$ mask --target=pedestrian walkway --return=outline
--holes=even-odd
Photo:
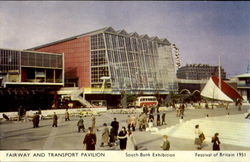
[[[43,150],[50,149],[53,145],[55,138],[56,135],[58,130],[57,127],[54,127],[50,132],[47,139],[46,140],[43,146]],[[64,120],[63,116],[61,116],[58,121],[58,125],[64,125],[66,124],[61,122]]]
[[[193,143],[194,143],[194,126],[199,123],[202,130],[203,130],[206,136],[205,145],[202,150],[211,150],[212,146],[211,139],[215,132],[219,132],[220,136],[219,137],[222,143],[221,150],[250,150],[249,141],[249,124],[250,120],[244,118],[247,111],[245,106],[241,112],[232,107],[227,110],[221,108],[217,108],[213,110],[207,109],[186,109],[183,124],[179,124],[179,119],[176,115],[176,111],[170,111],[166,112],[166,119],[167,125],[158,126],[159,132],[152,134],[154,132],[138,131],[138,124],[134,133],[135,139],[139,150],[163,150],[159,147],[162,143],[162,134],[167,134],[171,145],[170,150],[197,150]],[[83,139],[86,133],[78,132],[77,124],[79,117],[75,116],[71,116],[70,121],[64,122],[64,115],[58,115],[58,127],[52,127],[52,120],[41,120],[39,124],[39,128],[33,128],[32,122],[12,121],[2,121],[0,124],[0,149],[5,150],[84,150]],[[105,123],[109,126],[114,117],[116,117],[119,124],[119,129],[123,126],[128,127],[126,122],[129,114],[115,114],[108,112],[99,114],[101,115],[96,117],[96,127],[99,131],[96,132],[97,138],[96,150],[120,150],[119,145],[111,147],[108,146],[100,147],[103,127],[103,123]],[[87,128],[93,124],[90,116],[85,117],[83,117],[85,128]],[[203,118],[208,114],[210,118]],[[228,117],[225,114],[231,113]]]
[[[199,124],[201,129],[204,133],[206,137],[206,141],[210,141],[212,137],[217,132],[219,133],[219,137],[221,142],[225,144],[227,144],[246,147],[250,147],[250,133],[249,135],[250,129],[250,120],[246,119],[244,114],[239,114],[235,115],[229,115],[213,117],[204,118],[196,119],[189,120],[183,123],[174,125],[173,126],[162,129],[157,132],[152,132],[152,134],[167,135],[171,137],[186,139],[194,139],[195,135],[194,134],[194,128],[196,124]]]

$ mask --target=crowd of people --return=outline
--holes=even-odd
[[[32,120],[33,124],[33,128],[37,128],[39,127],[39,123],[42,118],[41,113],[42,112],[37,111],[39,112],[34,113]],[[52,127],[57,127],[58,125],[58,117],[55,111],[52,116]],[[65,121],[69,121],[70,120],[69,117],[69,113],[67,109],[66,108],[65,117]]]
[[[122,127],[121,131],[118,134],[119,126],[119,122],[114,118],[110,125],[111,127],[110,131],[106,122],[103,124],[103,128],[101,136],[101,147],[110,146],[108,147],[116,146],[119,140],[120,149],[123,150],[135,150],[136,146],[134,137],[131,130],[126,130],[126,127]],[[95,148],[96,141],[95,128],[95,119],[96,118],[92,117],[92,127],[90,127],[89,126],[88,131],[84,138],[83,143],[85,146],[86,144],[86,150],[94,150]]]
[[[114,118],[110,125],[112,129],[109,129],[107,123],[103,123],[103,128],[101,142],[101,147],[110,146],[110,147],[115,146],[119,143],[120,150],[137,150],[138,148],[133,132],[136,130],[137,123],[138,123],[139,131],[144,131],[148,128],[150,128],[154,125],[158,126],[166,124],[165,119],[166,113],[164,112],[161,114],[158,107],[152,107],[144,106],[143,111],[138,118],[133,114],[132,115],[128,115],[128,119],[126,120],[127,128],[123,126],[118,134],[119,126],[119,122]],[[95,124],[95,119],[93,116],[92,121],[92,126],[94,127],[89,127],[89,132],[85,136],[83,144],[86,144],[86,149],[88,150],[89,148],[94,149],[94,146],[87,146],[88,145],[96,145],[96,136],[94,132]],[[202,149],[205,139],[205,135],[198,125],[196,124],[194,134],[195,132],[195,140],[194,144],[196,145],[198,150]],[[212,137],[211,141],[213,144],[212,150],[220,150],[220,141],[218,137],[219,133],[215,133],[214,137]],[[162,150],[170,150],[170,142],[167,135],[163,135],[163,142],[161,146]],[[177,112],[179,118],[183,118],[184,115],[185,105],[181,104],[179,110],[181,111]],[[93,134],[91,139],[89,133]],[[155,120],[155,113],[156,115],[156,123]]]
[[[111,129],[109,130],[107,123],[105,123],[103,125],[103,129],[101,135],[101,143],[100,147],[110,146],[108,147],[116,146],[119,140],[120,151],[121,150],[136,150],[137,148],[135,139],[133,134],[131,130],[129,128],[127,131],[126,127],[122,127],[122,128],[118,134],[119,127],[119,123],[115,117],[114,120],[110,123]],[[95,150],[96,141],[97,139],[96,134],[97,128],[95,131],[95,128],[91,127],[89,127],[87,132],[84,138],[83,143],[86,147],[86,150]],[[92,126],[95,125],[95,120],[93,120],[94,116],[92,119]]]
[[[119,129],[119,123],[115,117],[110,124],[106,123],[103,123],[103,128],[101,134],[101,143],[100,147],[111,147],[119,145],[120,150],[137,150],[138,148],[133,132],[137,130],[142,131],[150,130],[152,127],[156,127],[164,125],[167,125],[166,120],[166,111],[160,111],[159,106],[148,106],[146,105],[142,107],[142,111],[139,115],[133,114],[128,115],[126,122],[126,127],[124,126]],[[96,127],[96,120],[95,116],[92,116],[91,121],[92,122],[91,127],[88,127],[87,132],[82,143],[86,146],[86,150],[95,150],[95,147],[97,139],[96,132],[99,131]],[[205,135],[198,124],[195,127],[194,135],[195,133],[195,139],[194,143],[198,150],[202,149],[205,139]],[[215,133],[211,140],[213,150],[220,150],[221,143],[219,139],[219,133]],[[184,116],[185,108],[185,104],[180,104],[180,107],[175,107],[176,113],[176,117],[179,117],[182,121]],[[39,128],[39,122],[41,119],[41,112],[37,111],[39,112],[34,113],[33,120],[32,118],[33,124],[33,128]],[[161,146],[162,150],[170,150],[170,143],[167,135],[163,135],[163,142]],[[83,118],[80,115],[80,119],[76,122],[78,132],[85,132],[85,127]],[[52,117],[52,127],[58,127],[58,117],[55,111]],[[64,115],[65,122],[70,121],[70,115],[67,108]],[[236,102],[236,106],[240,112],[241,110],[241,104],[240,100]],[[250,108],[246,117],[244,118],[250,118]],[[19,115],[23,114],[20,110]],[[207,119],[209,116],[207,113]]]
[[[103,128],[101,134],[101,143],[100,147],[105,147],[105,146],[109,147],[116,146],[118,142],[120,150],[137,150],[138,148],[133,132],[135,131],[134,126],[135,128],[136,124],[134,125],[132,124],[136,123],[136,119],[134,115],[130,116],[129,117],[128,121],[127,119],[128,127],[127,129],[124,125],[121,129],[118,134],[119,127],[119,123],[116,118],[114,118],[110,125],[111,127],[109,130],[107,123],[103,123]],[[85,149],[88,150],[95,150],[96,142],[97,141],[96,130],[91,127],[89,127],[87,132],[84,138],[83,143],[85,145]],[[163,138],[163,143],[160,147],[164,150],[169,150],[170,148],[170,143],[168,140],[168,136],[164,135]],[[93,124],[93,119],[92,121],[92,126]],[[81,118],[79,121],[82,120]]]
[[[166,120],[166,112],[164,111],[160,112],[159,107],[160,106],[150,106],[144,105],[143,107],[143,111],[139,116],[139,130],[142,131],[146,130],[146,127],[152,128],[154,125],[155,117],[155,113],[156,115],[156,120],[155,124],[156,126],[167,125]]]
[[[103,123],[103,128],[101,134],[101,143],[100,147],[110,147],[114,146],[119,145],[120,150],[137,150],[138,148],[133,132],[136,131],[136,128],[138,125],[139,131],[146,131],[147,127],[149,131],[153,126],[157,126],[166,125],[166,112],[164,111],[160,112],[159,107],[155,106],[146,106],[148,105],[143,106],[143,112],[137,117],[135,114],[129,115],[126,121],[127,125],[127,127],[123,126],[119,132],[119,123],[116,118],[114,118],[110,125],[110,130],[107,123]],[[87,133],[84,138],[83,143],[85,146],[86,144],[86,150],[93,150],[95,149],[96,141],[96,137],[97,139],[95,132],[98,130],[95,128],[96,120],[96,119],[93,115],[92,120],[92,127],[89,127]],[[163,139],[163,143],[160,147],[164,150],[169,150],[170,148],[170,143],[168,140],[168,136],[164,134]],[[77,125],[78,125],[78,130],[79,132],[82,121],[81,116],[80,118]],[[184,105],[181,105],[181,111],[182,117],[184,114]],[[156,122],[155,119],[155,115],[156,117]]]

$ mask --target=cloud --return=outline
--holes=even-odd
[[[134,2],[80,2],[62,2],[56,1],[32,2],[22,1],[20,2],[0,2],[0,19],[1,23],[0,28],[0,48],[6,48],[23,49],[32,47],[61,39],[102,28],[106,26],[112,26],[116,29],[124,29],[128,32],[137,32],[140,34],[147,34],[150,36],[157,36],[161,38],[166,38],[177,45],[180,49],[182,63],[200,63],[217,64],[217,56],[221,54],[222,60],[222,64],[227,72],[232,75],[245,72],[248,62],[250,51],[249,47],[250,41],[250,32],[249,21],[250,17],[249,8],[249,2]]]

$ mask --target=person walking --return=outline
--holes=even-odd
[[[185,106],[182,102],[182,104],[180,104],[179,111],[179,116],[184,116],[184,112]]]
[[[213,150],[220,150],[220,143],[221,145],[219,138],[218,137],[219,133],[215,133],[214,137],[212,137],[212,141],[211,141],[213,144]]]
[[[136,150],[136,142],[133,134],[131,130],[128,130],[127,135],[127,143],[126,150],[133,151],[131,150]]]
[[[238,105],[237,103],[238,109],[240,112],[241,110],[242,103],[241,99],[238,99]]]
[[[23,107],[21,105],[18,109],[18,121],[20,121],[22,117],[23,109]]]
[[[34,129],[36,125],[35,122],[36,122],[35,119],[36,121],[35,115],[37,114],[34,113],[32,119],[33,127]]]
[[[54,112],[53,118],[53,122],[52,127],[57,127],[57,123],[58,117],[56,114],[56,112]]]
[[[70,121],[69,117],[69,113],[67,108],[65,114],[65,121]]]
[[[102,134],[102,139],[101,146],[102,148],[105,144],[109,145],[109,128],[108,128],[106,123],[103,124],[104,128]]]
[[[35,113],[32,120],[33,122],[33,128],[38,128],[39,126],[39,117],[38,113]]]
[[[109,140],[109,146],[111,147],[115,145],[116,145],[116,141],[117,137],[116,131],[113,127],[110,129]]]
[[[200,130],[199,125],[196,125],[195,128],[195,142],[194,142],[196,146],[197,144],[197,149],[200,150],[198,149],[202,149],[202,144],[205,139],[205,136],[201,129]]]
[[[160,112],[157,112],[157,119],[156,120],[157,126],[160,126],[161,125],[160,118]]]
[[[85,132],[84,119],[83,121],[82,116],[80,116],[80,118],[77,123],[78,128],[78,132],[80,132],[81,129],[84,133]]]
[[[144,112],[141,117],[142,121],[142,131],[145,131],[147,126],[147,116]]]
[[[162,123],[160,124],[165,125],[166,125],[165,118],[166,114],[164,110],[162,116]]]
[[[116,135],[118,134],[119,124],[119,123],[115,117],[111,123],[111,127],[114,128],[115,131],[117,132]]]
[[[96,135],[95,133],[94,133],[92,128],[90,127],[89,126],[88,131],[84,138],[83,143],[85,146],[86,144],[86,150],[95,150],[96,140],[97,142]]]
[[[129,114],[128,117],[128,118],[126,122],[127,122],[127,126],[128,130],[130,130],[131,124],[131,118]]]
[[[153,126],[154,120],[154,115],[152,113],[149,115],[148,126],[148,127],[150,131]]]
[[[95,130],[96,124],[96,120],[95,116],[92,116],[92,126],[93,132]]]
[[[40,117],[38,113],[36,113],[36,127],[38,128],[39,127]]]
[[[110,133],[110,144],[115,144],[116,140],[117,142],[117,138],[119,127],[119,123],[115,117],[114,119],[111,123],[111,128],[112,126]]]
[[[169,150],[170,148],[170,142],[168,140],[168,136],[167,135],[163,135],[163,144],[161,146],[162,149],[165,150]]]
[[[120,139],[120,148],[121,150],[125,150],[126,149],[127,141],[127,132],[125,127],[122,127],[122,130],[119,132],[118,137],[119,141]]]
[[[132,127],[132,131],[135,131],[135,128],[137,123],[137,119],[135,115],[132,115],[131,117],[130,126]]]

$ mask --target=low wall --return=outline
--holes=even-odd
[[[68,109],[68,111],[70,114],[73,113],[79,113],[81,111],[90,111],[101,112],[105,112],[107,111],[107,107],[99,107],[97,108],[80,108]],[[42,110],[41,112],[43,116],[52,115],[53,115],[55,111],[57,115],[58,114],[65,114],[66,109],[53,109],[49,110]],[[9,118],[13,118],[18,117],[18,112],[0,112],[0,118],[3,118],[3,114],[7,115]],[[28,116],[33,116],[34,114],[34,113],[38,112],[38,110],[34,111],[36,110],[29,110],[31,111],[27,111],[26,114]]]

